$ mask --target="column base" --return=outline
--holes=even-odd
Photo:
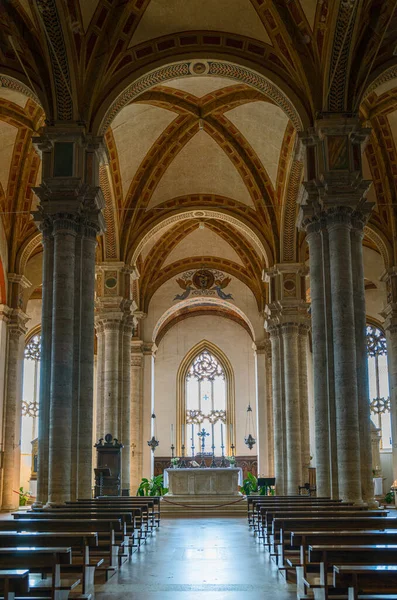
[[[37,501],[35,502],[30,506],[34,509],[35,508],[43,508],[43,502]]]
[[[60,502],[48,502],[42,507],[45,508],[61,508],[66,506],[66,503],[64,502],[58,501]]]

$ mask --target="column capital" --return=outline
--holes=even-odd
[[[18,308],[12,310],[9,316],[8,327],[9,335],[15,339],[19,339],[23,335],[27,334],[27,329],[26,324],[30,319],[27,314]]]
[[[300,228],[305,229],[310,223],[310,219],[335,206],[349,207],[354,210],[358,210],[365,215],[369,215],[374,204],[364,199],[372,182],[364,179],[362,167],[362,147],[366,142],[370,134],[370,129],[363,126],[358,116],[347,116],[343,114],[336,114],[324,113],[319,116],[313,127],[298,135],[306,151],[304,190],[300,202],[301,207],[299,218]]]
[[[157,351],[158,348],[154,342],[143,342],[142,349],[143,355],[148,356],[152,356],[155,358]]]
[[[303,263],[280,263],[264,271],[263,279],[269,283],[269,302],[265,309],[265,319],[267,322],[267,327],[291,322],[306,323],[309,319],[308,311],[309,305],[306,300],[306,277],[308,273],[308,267]]]
[[[66,214],[73,215],[79,220],[84,234],[95,239],[96,235],[105,229],[105,223],[102,213],[105,203],[102,191],[99,184],[99,166],[107,161],[106,146],[103,138],[93,136],[87,133],[84,126],[78,123],[68,123],[45,127],[41,135],[33,138],[33,143],[42,158],[42,183],[33,189],[40,201],[38,208],[33,214],[35,221],[42,230],[49,227],[49,223],[59,214]]]
[[[254,351],[257,355],[261,355],[263,354],[267,355],[271,354],[271,346],[270,337],[269,335],[264,339],[259,341],[259,340],[252,343],[252,347]]]

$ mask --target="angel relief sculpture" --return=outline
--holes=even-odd
[[[193,271],[189,271],[185,273],[179,278],[175,280],[183,291],[183,294],[177,294],[174,298],[174,300],[182,300],[187,299],[190,295],[195,297],[200,296],[217,296],[224,300],[234,299],[233,298],[232,294],[222,291],[231,283],[231,277],[226,276],[221,272],[216,270],[202,269]]]

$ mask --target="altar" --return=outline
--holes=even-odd
[[[172,468],[164,470],[164,486],[169,488],[167,496],[216,496],[240,496],[237,486],[242,485],[242,469],[229,467],[227,468]]]

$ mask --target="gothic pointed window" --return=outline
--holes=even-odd
[[[195,452],[199,453],[201,449],[201,439],[197,434],[203,430],[210,435],[205,436],[205,453],[212,453],[212,442],[215,446],[215,456],[221,456],[221,449],[222,433],[224,445],[226,440],[226,429],[227,415],[226,380],[224,368],[213,354],[207,350],[203,350],[195,358],[186,372],[185,387],[186,409],[185,417],[186,431],[186,452],[191,455],[191,446],[195,445]],[[214,434],[214,440],[212,441],[212,430]]]
[[[391,428],[389,387],[386,338],[380,329],[372,325],[368,325],[366,330],[367,336],[367,348],[369,383],[369,397],[372,420],[378,429],[381,436],[381,449],[390,449],[392,445]]]
[[[22,415],[21,450],[21,476],[20,485],[26,490],[31,490],[35,495],[35,482],[37,475],[37,438],[39,403],[40,367],[41,351],[41,336],[38,334],[29,339],[25,347],[24,356]]]

